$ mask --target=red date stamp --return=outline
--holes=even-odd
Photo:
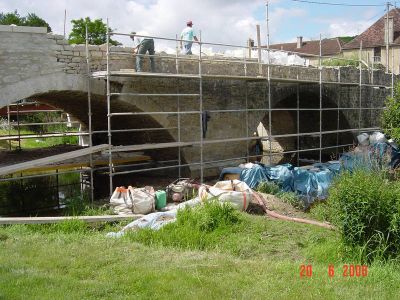
[[[341,269],[338,270],[333,264],[329,264],[327,269],[327,273],[328,277],[342,276],[343,277],[367,277],[368,275],[368,266],[366,265],[362,265],[344,264]],[[312,265],[300,265],[300,277],[312,277],[313,275],[313,270]]]

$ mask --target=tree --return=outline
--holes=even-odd
[[[17,10],[13,11],[15,12],[5,13],[0,13],[0,25],[11,25],[13,24],[19,26],[24,26],[43,27],[47,27],[47,32],[51,32],[51,28],[47,22],[33,13],[27,13],[29,14],[25,17],[20,16]]]
[[[382,128],[385,134],[391,137],[396,143],[400,143],[400,82],[397,82],[395,86],[393,97],[388,97],[385,103],[385,108],[382,114]]]
[[[92,21],[89,17],[83,18],[72,20],[71,23],[74,24],[68,39],[70,44],[85,44],[86,28],[86,24],[88,28],[88,43],[94,45],[98,45],[105,44],[107,40],[107,34],[106,36],[107,29],[107,25],[100,19],[96,19]],[[120,45],[120,42],[115,41],[110,38],[109,43],[113,45]],[[109,28],[109,32],[113,32],[111,28]]]
[[[32,13],[28,13],[28,14],[25,20],[24,26],[44,27],[47,27],[47,32],[51,32],[51,28],[48,23],[41,18],[36,15],[37,14]]]

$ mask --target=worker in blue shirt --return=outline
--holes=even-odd
[[[192,21],[188,21],[187,23],[187,27],[184,29],[183,30],[180,37],[181,41],[180,44],[181,50],[184,46],[185,51],[184,49],[186,55],[191,55],[192,53],[191,49],[193,41],[193,40],[197,42],[198,42],[194,29],[192,28],[193,24]],[[182,40],[184,40],[183,42],[182,44]]]

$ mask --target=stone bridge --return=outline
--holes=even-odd
[[[271,129],[269,119],[268,82],[259,75],[259,67],[256,61],[228,61],[222,57],[204,57],[202,64],[202,82],[203,110],[208,111],[211,117],[208,122],[205,140],[230,139],[251,136],[261,121],[266,131],[265,135],[293,134],[320,131],[320,101],[319,68],[307,67],[271,66]],[[32,99],[55,106],[74,116],[85,126],[88,122],[88,85],[85,45],[69,45],[62,35],[47,34],[42,28],[26,27],[0,26],[0,107],[24,99]],[[362,73],[362,83],[379,85],[375,87],[358,85],[360,76],[358,69],[346,67],[336,68],[324,68],[322,72],[322,131],[359,128],[370,128],[379,126],[379,116],[384,100],[391,90],[382,86],[391,86],[391,76],[376,70],[373,75],[365,69]],[[199,97],[188,96],[172,97],[146,96],[140,97],[121,95],[112,98],[111,112],[171,112],[179,110],[186,113],[180,115],[181,130],[178,135],[178,118],[176,114],[137,115],[112,118],[112,129],[158,128],[150,131],[113,134],[112,145],[153,143],[177,141],[179,135],[182,142],[200,139],[200,115],[189,112],[199,110]],[[116,77],[112,82],[112,92],[127,93],[166,93],[199,94],[200,78],[175,78],[134,76],[136,77]],[[106,86],[104,79],[90,78],[92,96],[93,130],[107,130]],[[204,146],[204,161],[215,161],[230,158],[246,157],[250,142],[243,141],[212,143]],[[180,74],[198,74],[199,62],[197,56],[191,56],[191,60],[182,60],[176,65],[175,56],[157,53],[156,73],[176,73],[177,67]],[[305,149],[319,146],[319,138],[314,135],[304,137],[276,137],[272,145],[275,151]],[[134,69],[134,60],[131,47],[111,47],[110,70]],[[106,50],[105,46],[89,46],[91,72],[106,70]],[[355,132],[327,133],[323,135],[322,146],[326,147],[352,143]],[[199,162],[199,146],[182,148],[183,159],[188,163]],[[176,158],[177,149],[147,151],[155,159]],[[96,134],[93,138],[95,144],[106,142],[106,134]],[[328,149],[323,152],[328,156],[336,150]],[[209,166],[226,165],[230,163],[214,163]],[[360,100],[366,110],[359,111]],[[303,154],[315,157],[316,151]],[[266,68],[264,64],[262,72],[265,77]],[[248,78],[243,80],[245,74]]]

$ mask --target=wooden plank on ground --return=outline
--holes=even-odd
[[[7,166],[0,168],[0,176],[14,173],[19,172],[24,170],[41,166],[53,163],[60,162],[73,158],[87,155],[93,153],[102,151],[109,148],[108,144],[104,144],[95,146],[60,154],[52,156],[34,160]]]
[[[39,224],[58,223],[62,222],[66,220],[73,220],[71,219],[81,220],[88,223],[103,222],[112,222],[126,220],[135,220],[144,216],[139,214],[135,214],[133,215],[114,215],[92,216],[71,216],[49,217],[8,217],[0,218],[0,225],[25,224]]]

